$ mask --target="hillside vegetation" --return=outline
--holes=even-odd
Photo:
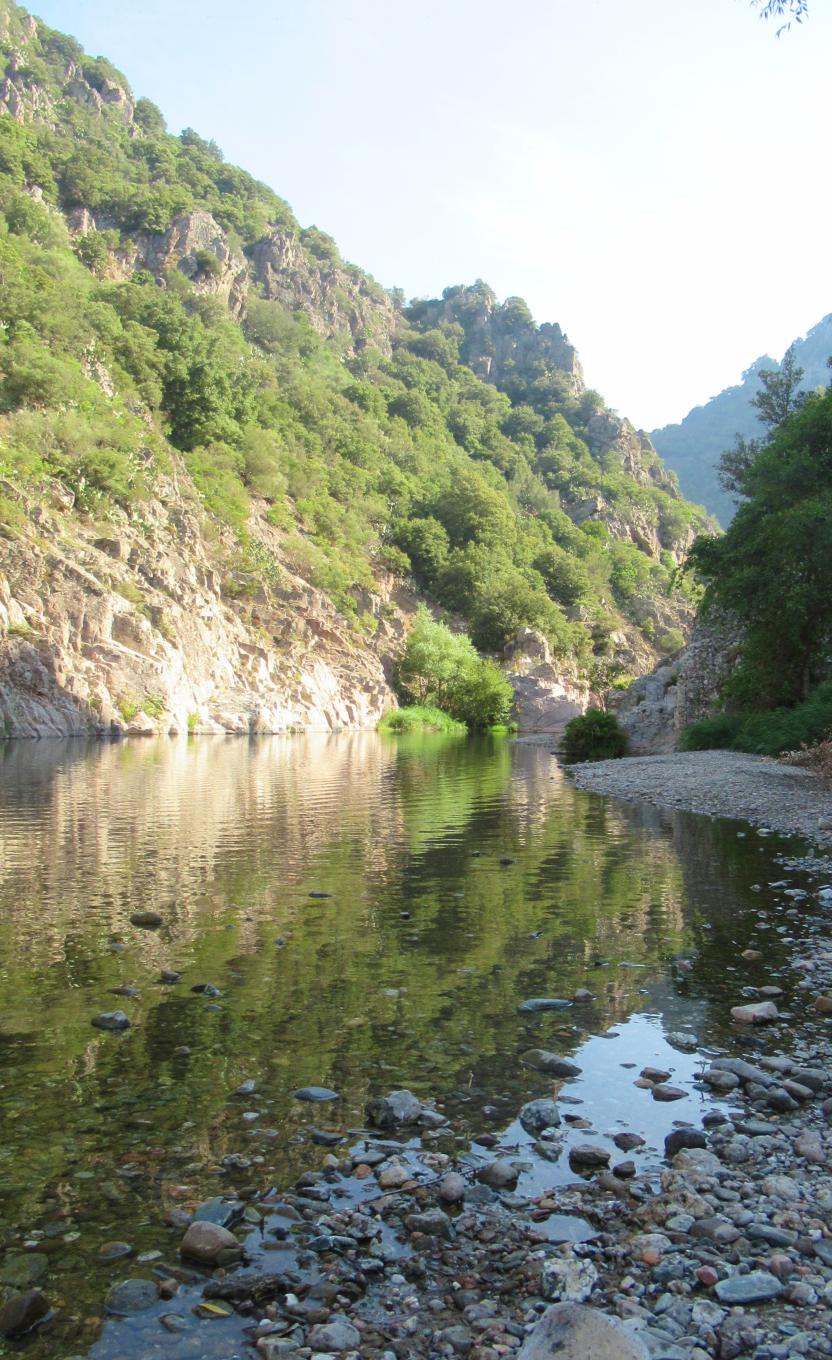
[[[341,257],[333,240],[315,227],[301,228],[286,203],[191,129],[173,137],[153,103],[133,97],[126,78],[101,58],[0,0],[0,533],[18,544],[32,533],[38,505],[60,488],[77,523],[127,523],[140,534],[154,502],[174,495],[202,515],[202,537],[228,579],[269,592],[288,570],[328,595],[346,625],[367,641],[377,624],[363,605],[381,573],[403,578],[462,623],[479,649],[496,653],[525,625],[543,631],[556,657],[597,682],[645,668],[680,645],[693,610],[676,570],[705,517],[682,496],[648,441],[585,387],[575,353],[558,325],[537,326],[522,299],[499,301],[482,281],[409,306]]]

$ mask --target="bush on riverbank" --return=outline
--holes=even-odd
[[[805,702],[790,708],[783,707],[766,712],[739,714],[721,714],[689,724],[683,729],[679,744],[680,751],[693,751],[711,749],[726,749],[771,756],[822,743],[832,735],[832,679],[818,686]]]
[[[614,714],[598,710],[592,710],[571,720],[566,726],[560,754],[564,763],[571,763],[619,758],[626,753],[626,737]]]
[[[465,724],[457,721],[437,708],[429,706],[411,706],[387,712],[379,721],[377,730],[386,733],[437,732],[460,734],[467,732]]]
[[[483,729],[506,723],[513,701],[513,689],[494,662],[480,657],[467,635],[452,633],[446,625],[435,621],[424,606],[419,608],[398,667],[397,684],[400,698],[408,704],[440,710],[468,728]]]

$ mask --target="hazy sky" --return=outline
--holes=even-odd
[[[31,10],[125,70],[135,90],[159,103],[173,132],[191,125],[288,200],[303,225],[314,223],[334,236],[345,256],[410,296],[436,295],[447,285],[485,278],[500,295],[524,295],[539,321],[559,321],[578,348],[588,380],[618,410],[646,429],[674,419],[733,381],[760,352],[781,353],[832,308],[830,280],[829,72],[832,55],[832,9],[827,0],[810,0],[810,20],[781,37],[742,0],[236,0],[33,0]]]

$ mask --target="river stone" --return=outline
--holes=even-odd
[[[783,1287],[773,1275],[760,1271],[753,1271],[743,1275],[734,1275],[717,1283],[715,1287],[715,1292],[720,1302],[731,1306],[748,1305],[776,1298],[783,1292]]]
[[[495,1190],[512,1190],[516,1185],[520,1174],[510,1163],[503,1159],[496,1159],[482,1168],[477,1173],[477,1180]]]
[[[653,1087],[651,1093],[653,1099],[660,1102],[671,1102],[685,1097],[686,1092],[680,1088],[675,1087],[668,1085],[660,1084]]]
[[[385,1096],[372,1099],[365,1106],[366,1116],[370,1124],[383,1130],[392,1130],[398,1126],[416,1123],[422,1113],[422,1104],[414,1094],[405,1088],[390,1092]]]
[[[466,1186],[465,1180],[458,1172],[450,1171],[445,1175],[438,1188],[438,1197],[445,1203],[452,1204],[461,1202],[465,1198]]]
[[[242,1256],[242,1249],[233,1234],[221,1225],[203,1221],[191,1223],[186,1232],[180,1245],[180,1254],[202,1264],[215,1265],[223,1253],[236,1252],[238,1258]]]
[[[162,969],[160,975],[160,982],[169,985],[174,985],[181,980],[181,973],[174,970]]]
[[[663,1083],[669,1080],[671,1073],[667,1070],[649,1066],[640,1071],[640,1077],[655,1084]]]
[[[775,1078],[760,1068],[742,1059],[734,1058],[716,1058],[711,1065],[711,1069],[726,1071],[735,1075],[744,1083],[749,1082],[754,1082],[763,1087],[771,1087],[774,1083]]]
[[[542,1266],[540,1291],[544,1298],[565,1303],[580,1303],[589,1297],[598,1279],[598,1272],[590,1260],[571,1255],[549,1258]]]
[[[521,1348],[516,1354],[516,1360],[649,1360],[649,1352],[638,1338],[627,1330],[618,1319],[608,1316],[589,1306],[575,1303],[560,1303],[549,1308],[525,1340]]]
[[[25,1334],[48,1314],[50,1306],[45,1296],[37,1288],[10,1298],[0,1309],[0,1336],[13,1337]]]
[[[113,1241],[103,1244],[98,1253],[100,1259],[107,1261],[117,1260],[131,1255],[133,1251],[133,1247],[128,1243],[117,1241]]]
[[[740,1084],[740,1078],[735,1073],[713,1068],[706,1071],[702,1077],[703,1082],[716,1092],[729,1092],[737,1088]]]
[[[684,1127],[675,1130],[666,1136],[664,1143],[666,1157],[671,1160],[683,1149],[706,1148],[706,1139],[704,1133],[691,1127]]]
[[[131,1023],[127,1014],[120,1009],[112,1012],[100,1013],[92,1018],[91,1022],[94,1027],[107,1031],[120,1031],[128,1029]]]
[[[241,1217],[244,1207],[243,1202],[230,1200],[217,1196],[201,1203],[193,1214],[193,1222],[211,1223],[226,1228],[237,1218]]]
[[[331,1089],[320,1086],[307,1086],[296,1090],[292,1093],[295,1099],[311,1102],[324,1102],[340,1098],[337,1092]]]
[[[625,1132],[614,1135],[613,1140],[614,1144],[622,1151],[629,1151],[645,1145],[645,1139],[639,1135],[629,1132]]]
[[[334,1315],[324,1324],[320,1324],[312,1327],[306,1339],[308,1345],[313,1351],[324,1352],[339,1352],[355,1350],[360,1346],[361,1335],[355,1326],[342,1316]]]
[[[454,1229],[448,1216],[439,1207],[422,1212],[410,1214],[405,1218],[405,1223],[409,1231],[449,1239],[454,1236]]]
[[[519,1121],[527,1133],[534,1137],[538,1136],[546,1129],[560,1126],[561,1118],[557,1104],[553,1099],[545,1098],[539,1098],[526,1103],[519,1112]]]
[[[379,1186],[385,1190],[395,1190],[400,1189],[414,1178],[410,1170],[401,1164],[394,1163],[381,1167],[377,1177]]]
[[[523,1001],[518,1008],[521,1013],[533,1013],[551,1010],[557,1010],[569,1008],[573,1003],[568,1000],[553,998],[530,998]]]
[[[667,1034],[667,1042],[673,1047],[685,1052],[693,1052],[697,1050],[698,1046],[698,1041],[695,1035],[684,1032],[671,1032]]]
[[[569,1159],[570,1165],[573,1169],[590,1170],[605,1168],[610,1164],[610,1153],[594,1144],[578,1144],[569,1149]]]
[[[523,1053],[522,1058],[524,1064],[535,1069],[557,1077],[568,1078],[581,1074],[582,1070],[577,1064],[562,1058],[546,1050],[533,1048]]]
[[[731,1008],[732,1019],[738,1024],[756,1024],[769,1022],[777,1019],[779,1015],[776,1005],[770,1001],[736,1006]]]
[[[105,1300],[106,1311],[112,1315],[125,1316],[144,1311],[154,1305],[159,1297],[156,1285],[149,1280],[136,1278],[120,1282],[113,1286],[108,1293]]]
[[[131,914],[130,921],[134,926],[150,929],[158,929],[163,923],[163,917],[157,912],[150,910],[141,910]]]

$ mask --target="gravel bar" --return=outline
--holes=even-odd
[[[810,771],[762,757],[727,751],[677,753],[575,764],[568,771],[579,788],[632,801],[645,801],[658,806],[744,820],[790,834],[798,834],[826,844],[832,842],[832,792]]]

